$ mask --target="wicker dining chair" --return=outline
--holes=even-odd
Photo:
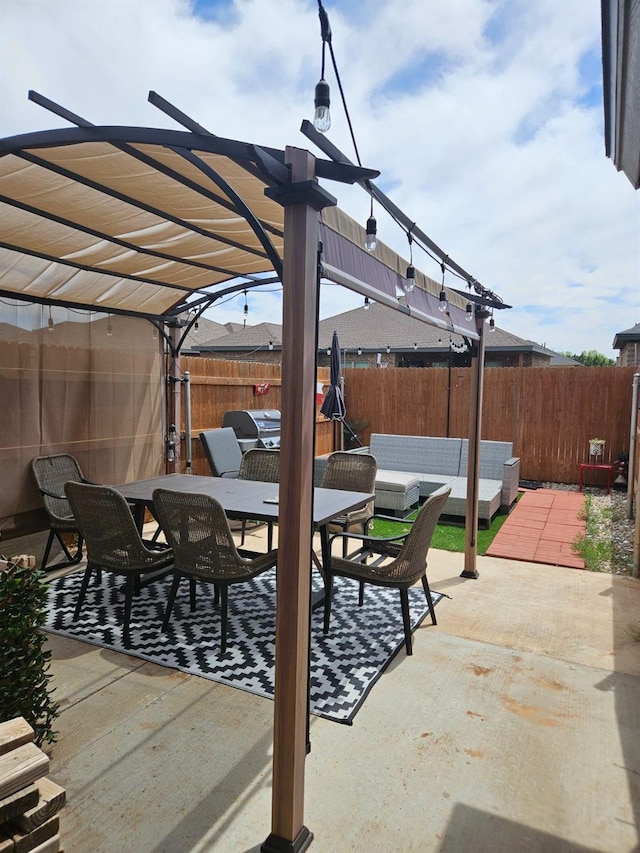
[[[228,587],[237,583],[245,582],[275,566],[277,561],[277,549],[249,558],[242,555],[236,548],[225,512],[220,503],[211,497],[196,493],[187,493],[157,488],[153,494],[154,510],[174,554],[174,576],[163,623],[163,631],[168,629],[172,611],[180,581],[184,576],[191,580],[190,608],[195,609],[195,579],[215,584],[216,591],[215,603],[219,595],[221,611],[221,654],[225,653],[227,645],[228,605]]]
[[[69,453],[35,457],[30,464],[48,516],[50,530],[45,549],[41,567],[42,571],[47,571],[47,565],[54,538],[57,540],[63,551],[67,561],[55,563],[50,569],[56,569],[79,563],[83,555],[83,538],[64,491],[66,482],[89,483],[90,481],[85,478],[76,459]],[[64,539],[63,534],[77,535],[77,553],[72,554]]]
[[[239,471],[239,479],[251,481],[257,481],[273,483],[279,483],[280,454],[278,450],[254,448],[247,451],[242,458]],[[267,525],[267,549],[272,551],[273,541],[273,522],[269,521]],[[245,543],[246,520],[242,520],[240,547]]]
[[[74,622],[79,619],[92,571],[103,570],[126,578],[123,626],[123,640],[125,648],[130,648],[130,621],[133,596],[142,575],[169,568],[174,563],[171,548],[149,549],[142,540],[127,502],[121,494],[111,487],[68,482],[64,487],[71,507],[85,538],[87,554],[87,564],[73,618]]]
[[[375,481],[377,470],[376,458],[369,454],[351,453],[340,451],[336,451],[329,456],[320,484],[321,488],[371,493],[375,493]],[[359,527],[364,535],[367,531],[368,525],[374,514],[374,501],[372,500],[363,507],[331,520],[328,530],[340,530],[346,533],[353,527]],[[343,538],[343,557],[347,557],[348,537]]]
[[[362,584],[367,583],[383,587],[399,588],[407,655],[412,655],[412,642],[408,595],[408,588],[421,579],[433,625],[437,623],[426,572],[428,551],[435,528],[451,490],[443,487],[432,494],[421,507],[409,532],[400,537],[378,539],[365,535],[350,536],[360,540],[362,545],[358,552],[347,559],[331,556],[329,567],[325,567],[326,579],[325,588],[324,633],[328,634],[330,622],[332,582],[334,576],[342,576],[361,582],[360,604],[362,604]],[[349,534],[342,533],[332,538],[332,542]],[[373,557],[371,564],[365,561]],[[384,562],[388,558],[392,558],[391,562]]]

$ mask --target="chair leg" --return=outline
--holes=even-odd
[[[129,649],[131,644],[130,629],[130,623],[132,604],[136,582],[139,581],[139,576],[132,574],[126,576],[125,593],[124,617],[123,624],[123,640],[125,648]]]
[[[228,606],[228,584],[224,583],[220,585],[221,609],[221,654],[226,653],[227,643]]]
[[[190,582],[190,611],[195,613],[196,607],[196,579],[194,576],[190,576],[189,580]]]
[[[170,592],[165,611],[165,613],[162,625],[162,632],[167,632],[172,611],[181,577],[179,573],[175,571]]]
[[[46,571],[46,567],[53,540],[56,535],[54,531],[50,530],[46,545],[42,563],[41,568],[42,571]]]
[[[325,572],[325,597],[324,610],[323,633],[328,635],[330,622],[332,598],[333,577],[329,572]]]
[[[79,618],[81,607],[84,601],[88,587],[92,571],[92,567],[88,566],[87,567],[84,574],[78,599],[73,616],[73,622],[77,621]]]
[[[220,601],[219,584],[215,583],[214,586],[214,607],[218,606]]]
[[[431,619],[433,625],[437,624],[435,612],[430,592],[430,589],[426,575],[426,574],[422,576],[422,584],[424,589],[427,602]]]
[[[358,602],[359,606],[363,606],[364,600],[365,581],[359,581],[359,597]]]
[[[268,521],[268,528],[267,530],[268,538],[267,548],[270,552],[273,548],[273,523]]]
[[[405,638],[406,651],[408,656],[412,655],[412,641],[410,619],[408,595],[408,590],[405,588],[400,588],[400,594]]]
[[[246,519],[243,519],[241,523],[241,533],[240,548],[244,545],[246,529]]]

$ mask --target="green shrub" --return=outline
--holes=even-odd
[[[51,676],[49,671],[51,652],[44,649],[45,635],[40,629],[45,621],[46,586],[42,582],[42,572],[34,568],[21,567],[9,561],[6,570],[0,572],[0,722],[20,716],[24,717],[34,730],[36,744],[41,746],[43,742],[53,743],[57,737],[51,726],[59,713],[57,704],[51,698],[53,690],[48,687]]]

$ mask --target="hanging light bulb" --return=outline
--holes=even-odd
[[[446,293],[444,287],[444,280],[446,267],[444,262],[441,263],[442,277],[442,281],[441,290],[439,296],[439,302],[438,306],[439,310],[443,313],[447,311],[447,302]]]
[[[386,348],[386,353],[389,354],[390,352],[390,347],[388,344]]]
[[[473,304],[470,302],[468,302],[466,308],[465,320],[468,322],[472,322],[474,315]]]
[[[325,133],[331,128],[330,105],[330,89],[326,80],[322,77],[316,85],[315,90],[314,104],[315,108],[313,123],[314,128],[321,133]]]
[[[325,133],[329,130],[331,125],[330,109],[330,89],[325,77],[325,50],[327,42],[331,42],[331,31],[327,14],[321,2],[319,2],[319,15],[321,26],[322,48],[321,73],[320,79],[315,88],[314,105],[315,109],[313,121],[313,125],[316,130],[321,133]]]
[[[405,292],[409,293],[413,291],[415,286],[415,267],[411,264],[407,267],[406,274],[406,279],[404,284],[404,288]]]
[[[372,210],[371,214],[367,220],[366,226],[365,249],[371,252],[375,250],[377,245],[377,223]]]
[[[273,351],[274,347],[273,345],[273,341],[269,341],[268,347],[269,351]]]
[[[360,347],[358,347],[357,352],[357,353],[360,357],[362,354],[362,348]]]
[[[107,336],[112,336],[113,332],[112,331],[111,318],[109,315],[108,319],[106,331]]]
[[[417,346],[418,348],[417,342],[414,342],[413,347],[414,351],[417,351]]]
[[[243,328],[246,328],[247,318],[249,311],[247,299],[247,292],[245,289],[244,293],[244,297],[245,301],[244,300],[243,315]]]
[[[364,300],[364,309],[365,311],[369,310],[370,306],[370,301],[369,297],[365,297]]]
[[[495,332],[495,322],[493,316],[492,316],[489,321],[489,332],[491,333]]]
[[[414,222],[408,230],[407,234],[410,252],[410,259],[409,264],[406,270],[406,275],[404,285],[404,289],[407,294],[413,291],[415,286],[415,267],[413,266],[412,247],[413,239],[412,234],[412,230],[415,224]]]
[[[53,333],[54,329],[54,322],[51,311],[51,306],[49,306],[48,327],[48,331]]]

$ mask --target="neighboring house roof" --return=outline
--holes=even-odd
[[[625,344],[640,341],[640,322],[634,326],[624,331],[618,333],[614,336],[613,345],[612,345],[614,349],[621,349]]]
[[[635,188],[640,187],[640,0],[601,0],[602,18],[603,85],[605,129],[605,150],[618,170],[624,172]]]
[[[454,343],[462,343],[462,337],[425,324],[400,312],[394,311],[376,302],[367,310],[362,307],[322,320],[319,325],[319,348],[330,347],[334,329],[338,334],[341,347],[352,349],[361,348],[365,351],[383,350],[388,346],[395,351],[402,349],[413,349],[415,344],[419,350],[440,350],[448,347],[449,336]],[[544,355],[548,352],[538,344],[521,338],[496,326],[494,332],[486,336],[485,347],[492,351],[506,351],[510,350],[531,351]]]
[[[334,331],[338,333],[341,348],[374,352],[384,351],[388,347],[395,352],[402,350],[441,351],[448,348],[450,336],[453,343],[462,343],[462,337],[436,328],[375,302],[366,310],[361,307],[322,320],[319,325],[318,344],[319,349],[329,349]],[[263,323],[255,326],[249,326],[192,348],[202,352],[228,353],[267,350],[271,341],[275,350],[281,349],[282,327],[277,324]],[[552,360],[557,359],[564,364],[579,364],[532,341],[523,339],[497,326],[495,331],[486,337],[486,347],[489,352],[530,352]]]
[[[262,323],[254,326],[248,325],[244,328],[238,324],[227,324],[236,327],[226,334],[199,345],[194,344],[192,348],[204,352],[239,352],[256,351],[268,349],[269,342],[273,342],[274,349],[280,349],[282,338],[282,326],[278,324]]]
[[[210,320],[204,317],[200,317],[196,326],[192,326],[187,336],[183,346],[182,351],[197,349],[215,340],[226,336],[230,333],[242,328],[242,324],[234,323],[221,324]]]

